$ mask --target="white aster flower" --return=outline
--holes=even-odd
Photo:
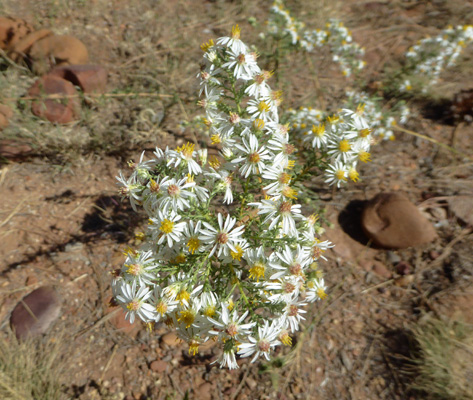
[[[248,337],[248,342],[240,344],[238,354],[242,357],[248,357],[255,354],[251,362],[255,362],[260,356],[266,357],[264,358],[269,361],[269,354],[272,348],[282,343],[277,339],[280,332],[274,324],[269,325],[268,321],[265,321],[263,327],[259,326],[258,329],[257,335]]]
[[[154,307],[145,301],[153,294],[147,286],[139,286],[135,280],[130,285],[130,283],[123,281],[117,281],[116,291],[117,290],[116,300],[126,311],[125,318],[130,320],[130,324],[134,322],[136,315],[145,322],[150,322],[155,320],[156,314]]]
[[[241,156],[234,159],[230,162],[237,164],[243,162],[239,167],[242,176],[246,178],[251,175],[263,173],[262,172],[265,168],[264,161],[271,158],[269,151],[262,144],[260,148],[259,146],[258,140],[254,134],[251,134],[242,139],[243,145],[236,145],[236,148],[241,151]]]
[[[217,229],[206,222],[202,222],[207,229],[203,229],[199,238],[200,239],[207,244],[208,248],[211,248],[209,256],[210,258],[218,248],[217,256],[219,257],[223,254],[224,256],[229,255],[229,251],[237,252],[236,245],[241,240],[240,237],[244,231],[244,225],[234,228],[236,221],[236,219],[229,216],[228,214],[225,222],[221,213],[219,212],[217,216],[219,228]]]

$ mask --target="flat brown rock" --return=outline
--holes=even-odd
[[[421,213],[416,206],[412,203],[403,195],[399,193],[380,193],[367,203],[363,211],[361,221],[362,227],[367,236],[377,245],[386,248],[399,249],[406,248],[428,243],[434,240],[437,236],[435,229],[432,225]]]
[[[51,324],[59,317],[60,311],[60,305],[59,300],[55,291],[52,287],[41,287],[32,292],[21,300],[12,312],[10,320],[12,328],[19,339],[24,339],[31,336],[36,336],[45,333]]]
[[[108,72],[104,67],[97,65],[70,65],[68,66],[55,67],[49,74],[60,77],[72,83],[77,86],[79,86],[84,93],[105,93],[108,77]]]
[[[51,76],[47,75],[37,80],[33,86],[28,90],[28,95],[34,97],[38,97],[38,100],[33,101],[31,108],[33,113],[37,116],[48,120],[52,122],[63,123],[69,123],[78,118],[80,110],[80,104],[78,98],[66,96],[76,96],[77,92],[73,84],[56,76]],[[60,99],[41,99],[42,96],[54,95],[65,96]]]
[[[7,50],[7,51],[13,48],[18,41],[22,40],[26,36],[33,31],[33,27],[26,21],[22,19],[10,17],[0,17],[0,49]]]
[[[88,56],[88,51],[85,45],[78,39],[74,37],[65,35],[51,35],[35,42],[29,51],[28,55],[32,62],[33,66],[33,71],[39,74],[47,72],[52,66],[56,66],[80,64],[87,64],[89,59]]]

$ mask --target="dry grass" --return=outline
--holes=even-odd
[[[414,360],[418,374],[412,384],[412,388],[427,394],[433,399],[463,400],[472,399],[473,393],[473,326],[459,322],[446,322],[436,319],[430,319],[416,326],[413,333],[419,347],[418,355]]]
[[[54,400],[63,398],[61,377],[66,376],[65,372],[72,356],[66,347],[65,334],[58,334],[54,336],[18,341],[10,331],[9,333],[2,333],[0,340],[0,398],[4,400]]]

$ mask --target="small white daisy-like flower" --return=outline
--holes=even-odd
[[[149,223],[151,223],[149,228],[158,245],[165,243],[171,248],[173,247],[174,243],[179,242],[182,237],[182,233],[186,225],[186,222],[178,222],[182,217],[172,210],[163,209],[164,211],[158,210],[157,218],[151,218]]]
[[[222,303],[221,306],[222,308],[218,320],[208,317],[209,321],[214,325],[214,329],[208,332],[226,340],[233,339],[238,341],[249,334],[251,328],[257,323],[253,322],[243,323],[250,311],[246,311],[239,317],[236,308],[230,316],[230,314],[227,307]]]
[[[267,200],[262,200],[261,202],[253,203],[249,203],[250,206],[255,206],[259,208],[258,215],[267,215],[263,223],[271,222],[268,228],[270,230],[281,224],[281,232],[286,235],[292,237],[298,237],[298,232],[296,228],[295,219],[302,219],[301,210],[301,205],[294,205],[289,201],[281,199],[277,201]]]
[[[235,349],[231,348],[227,349],[228,345],[226,343],[223,351],[220,355],[215,361],[210,364],[218,363],[220,364],[220,368],[228,367],[230,370],[239,368],[237,361],[236,363]],[[231,341],[227,342],[231,345]]]
[[[274,151],[276,155],[274,158],[273,163],[274,166],[280,166],[283,168],[287,168],[289,161],[289,159],[293,154],[296,150],[295,146],[288,142],[288,138],[286,138],[279,136],[274,136],[274,139],[270,139],[268,142],[268,148]]]
[[[222,190],[225,190],[224,200],[223,201],[224,204],[231,204],[233,201],[233,197],[232,188],[233,178],[232,174],[228,171],[223,169],[219,171],[216,171],[212,168],[210,173],[205,174],[218,180],[217,187]]]
[[[155,320],[156,316],[156,312],[153,306],[145,301],[152,295],[152,293],[147,285],[139,286],[135,280],[131,284],[125,281],[117,281],[117,286],[116,288],[117,292],[116,299],[121,306],[126,310],[125,318],[129,319],[130,323],[134,323],[136,316],[145,322],[150,322]]]
[[[243,257],[247,263],[248,270],[249,274],[249,278],[257,282],[261,279],[265,280],[265,276],[268,274],[269,258],[265,255],[264,248],[261,246],[255,249],[248,249],[245,253]]]
[[[307,303],[297,301],[297,299],[293,299],[287,303],[284,309],[284,316],[288,323],[290,327],[292,333],[296,332],[299,328],[299,324],[301,320],[306,320],[302,315],[308,311],[303,310],[302,307],[307,305]]]
[[[202,222],[207,229],[203,229],[199,238],[211,249],[209,256],[210,257],[218,250],[217,254],[218,258],[222,255],[228,255],[230,251],[237,252],[236,245],[241,240],[240,238],[244,231],[245,226],[244,225],[234,228],[237,219],[231,217],[228,214],[225,222],[221,213],[218,213],[217,217],[219,226],[218,229],[215,228],[207,222]]]
[[[141,286],[147,284],[151,284],[152,281],[157,278],[157,274],[149,272],[159,267],[159,263],[156,260],[152,251],[141,251],[137,253],[129,253],[124,264],[122,268],[123,276],[126,280],[134,281],[135,279],[139,284]]]
[[[304,277],[304,271],[307,267],[311,261],[310,256],[310,252],[306,248],[302,247],[298,244],[296,249],[292,250],[287,244],[282,252],[276,252],[276,255],[279,260],[279,264],[272,265],[274,269],[279,271],[271,276],[271,279],[275,279],[279,278],[283,276],[290,275],[298,277]]]
[[[251,134],[242,139],[243,145],[236,145],[242,154],[241,156],[234,159],[230,162],[237,164],[243,162],[239,167],[242,176],[246,178],[251,175],[260,174],[265,168],[264,161],[271,158],[269,151],[262,144],[260,148],[259,146],[258,140],[254,134]]]
[[[155,322],[157,322],[162,318],[163,318],[165,314],[169,314],[173,312],[178,306],[179,302],[175,300],[172,300],[168,297],[165,294],[160,286],[156,285],[153,292],[150,302],[154,307],[156,312]]]
[[[190,253],[194,254],[195,252],[199,252],[203,250],[203,243],[199,237],[201,233],[201,221],[198,221],[194,226],[194,221],[191,220],[185,225],[183,233],[185,238],[186,247],[187,246]]]
[[[177,168],[180,164],[187,165],[188,171],[189,174],[196,175],[201,174],[202,170],[199,164],[193,159],[196,155],[196,151],[195,153],[194,150],[195,145],[188,142],[184,145],[180,147],[177,147],[175,151],[171,151],[168,157],[167,165],[170,166],[174,165]]]
[[[328,148],[328,154],[336,161],[340,161],[346,163],[354,156],[353,145],[348,139],[342,136],[343,137],[333,137],[329,140],[327,148]]]
[[[133,175],[126,179],[120,170],[118,178],[117,176],[118,184],[122,187],[118,190],[122,196],[122,198],[127,197],[130,201],[130,203],[135,213],[137,210],[136,206],[142,204],[142,198],[141,194],[144,188],[141,184],[137,183],[136,179]]]
[[[258,331],[255,337],[251,336],[248,337],[248,342],[240,344],[238,354],[242,357],[248,357],[255,354],[251,362],[255,362],[258,358],[262,356],[269,361],[269,354],[272,348],[281,344],[281,342],[277,339],[280,332],[273,324],[269,325],[268,321],[265,321],[263,326],[258,326]]]
[[[189,200],[190,198],[194,198],[197,196],[190,190],[195,186],[195,182],[191,181],[189,183],[188,178],[184,178],[179,180],[173,178],[168,180],[162,184],[162,196],[160,200],[160,207],[165,208],[169,207],[175,211],[180,210],[184,210],[190,207]]]
[[[256,53],[235,53],[230,50],[229,55],[229,61],[221,66],[224,68],[233,69],[233,74],[236,79],[242,79],[247,81],[252,79],[255,75],[260,73],[261,71],[256,61]]]
[[[246,110],[251,116],[252,120],[253,119],[257,118],[262,120],[266,123],[267,122],[273,121],[277,122],[278,119],[271,109],[271,105],[268,101],[261,99],[257,100],[249,100]]]
[[[337,161],[333,164],[329,165],[325,172],[326,178],[325,182],[331,185],[335,184],[339,188],[342,183],[346,183],[348,175],[347,167],[341,161]]]
[[[272,73],[268,71],[262,71],[261,73],[257,74],[253,77],[254,82],[249,86],[245,89],[245,93],[249,96],[254,97],[258,99],[262,97],[266,97],[270,94],[271,90],[269,86],[266,82],[272,75]]]
[[[305,301],[310,302],[314,302],[318,300],[322,300],[327,297],[325,284],[323,278],[315,278],[308,281],[306,285],[307,288],[306,293]]]
[[[247,46],[241,41],[240,37],[241,31],[238,25],[232,26],[231,37],[222,37],[217,40],[217,44],[230,48],[233,52],[238,54],[247,52]]]
[[[302,278],[297,276],[284,276],[264,283],[264,289],[270,293],[268,300],[273,303],[278,303],[282,302],[287,303],[293,298],[297,298],[301,289],[303,282]]]

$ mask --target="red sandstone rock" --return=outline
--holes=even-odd
[[[10,321],[12,327],[18,339],[24,339],[31,336],[36,336],[45,333],[51,324],[59,317],[60,311],[60,303],[55,291],[52,287],[42,287],[32,292],[21,300],[12,312]]]
[[[421,213],[416,206],[409,201],[405,196],[399,193],[380,193],[367,203],[363,211],[361,221],[362,227],[368,237],[377,245],[385,248],[400,249],[419,245],[431,242],[437,237],[436,231],[432,225]]]
[[[155,372],[161,373],[165,371],[167,369],[168,363],[162,360],[154,360],[150,365],[150,369]]]
[[[68,66],[57,67],[52,70],[49,75],[57,76],[66,80],[81,88],[84,93],[104,93],[106,89],[108,74],[107,70],[103,67],[98,65],[72,65]]]
[[[73,84],[65,80],[55,76],[49,76],[47,75],[37,80],[33,86],[29,90],[28,95],[34,97],[38,97],[38,100],[33,101],[31,108],[33,113],[37,116],[44,118],[50,121],[64,124],[69,123],[78,117],[80,108],[79,98],[66,96],[77,96],[77,92]],[[54,95],[56,94],[65,98],[55,99],[41,99],[41,96]]]

